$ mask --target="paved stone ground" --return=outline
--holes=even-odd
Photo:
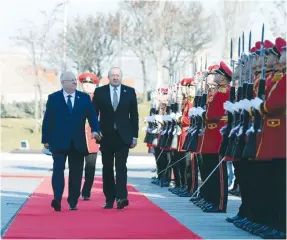
[[[28,199],[31,194],[41,182],[41,179],[37,178],[2,178],[1,181],[1,237],[17,213],[25,203]]]
[[[228,204],[228,213],[224,214],[207,214],[203,212],[185,198],[178,197],[167,191],[167,188],[160,188],[150,183],[150,178],[155,175],[151,171],[155,166],[155,162],[153,157],[141,156],[131,156],[128,160],[128,182],[144,194],[153,202],[194,232],[204,238],[221,239],[243,239],[258,238],[238,229],[224,220],[228,216],[234,216],[237,212],[240,202],[240,198],[230,196]],[[38,154],[1,154],[1,211],[1,237],[19,210],[42,180],[41,176],[51,176],[52,157]],[[101,175],[101,156],[98,157],[96,175]],[[29,178],[20,178],[20,176],[29,176]]]

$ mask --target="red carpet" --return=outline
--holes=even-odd
[[[16,217],[3,238],[9,239],[20,239],[18,238],[41,239],[57,238],[64,239],[146,239],[199,239],[200,237],[195,234],[180,223],[160,208],[131,186],[128,187],[129,193],[130,206],[122,210],[110,209],[108,210],[102,209],[104,198],[102,191],[102,183],[98,177],[96,183],[95,181],[92,197],[90,201],[85,201],[80,200],[78,205],[79,211],[69,211],[66,199],[67,193],[65,191],[65,197],[62,204],[62,212],[54,212],[50,206],[52,197],[51,178],[46,178],[38,187]]]

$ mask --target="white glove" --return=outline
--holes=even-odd
[[[239,110],[240,110],[244,109],[243,102],[243,100],[241,100],[238,102],[238,106]]]
[[[182,113],[176,113],[175,119],[176,119],[177,122],[182,115]]]
[[[203,108],[199,107],[198,107],[196,112],[198,116],[202,117],[202,116],[205,111]]]
[[[188,115],[189,117],[194,116],[196,109],[195,107],[192,107],[189,111]]]
[[[155,118],[156,121],[159,122],[163,122],[163,116],[161,115],[156,115]]]
[[[229,101],[227,101],[223,104],[223,108],[227,111],[230,111],[231,107],[231,106],[234,104]]]
[[[237,112],[239,112],[240,106],[239,102],[237,102],[233,104],[232,109]]]
[[[244,110],[249,111],[249,110],[251,106],[251,101],[247,99],[243,99],[245,100],[242,100],[242,105]]]
[[[257,97],[255,99],[251,100],[251,103],[252,107],[256,109],[257,110],[259,110],[260,106],[263,101],[264,100],[262,100]]]
[[[160,120],[160,119],[159,115],[155,115],[155,121],[159,122]]]
[[[176,115],[173,111],[170,116],[172,120],[175,120],[176,119]]]
[[[172,119],[171,115],[166,115],[166,120],[170,122],[172,121]]]

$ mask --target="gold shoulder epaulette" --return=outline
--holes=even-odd
[[[272,79],[271,81],[274,83],[274,82],[278,82],[283,76],[283,74],[281,73],[276,73]]]
[[[218,88],[218,92],[222,93],[226,93],[227,91],[227,87],[226,86],[222,86]]]

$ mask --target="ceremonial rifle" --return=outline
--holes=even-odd
[[[262,122],[263,120],[261,115],[258,110],[254,109],[253,108],[254,114],[254,122],[248,130],[246,134],[247,134],[248,138],[243,153],[243,157],[245,157],[249,159],[253,159],[256,157],[257,149],[257,137],[261,132],[262,126]],[[264,23],[262,27],[261,48],[261,53],[260,53],[262,60],[261,73],[261,77],[259,81],[258,92],[257,97],[262,100],[264,101],[265,97],[265,87],[266,83],[265,78],[265,63],[266,57],[265,59],[264,38]]]
[[[190,125],[188,129],[186,130],[187,134],[182,149],[183,147],[183,150],[189,151],[189,150],[191,143],[193,135],[194,130],[196,127],[197,123],[196,116],[189,116],[190,120]],[[199,98],[200,96],[197,90],[197,85],[195,87],[195,96],[193,100],[193,108],[197,107],[198,105]],[[197,68],[196,61],[194,65],[193,74],[194,78],[196,78],[196,74]],[[197,84],[197,80],[193,81]]]
[[[236,135],[237,132],[240,126],[240,116],[239,109],[236,108],[236,104],[241,100],[242,96],[242,68],[241,49],[241,44],[241,39],[239,36],[238,45],[238,63],[237,63],[239,70],[239,76],[238,83],[237,94],[236,98],[234,102],[235,109],[233,111],[232,124],[232,128],[229,133],[228,138],[229,138],[228,143],[228,145],[226,149],[225,156],[231,158],[233,157],[233,150],[235,145]]]
[[[194,133],[193,135],[193,139],[191,143],[190,150],[192,152],[196,152],[198,147],[198,138],[203,135],[203,120],[201,116],[196,116],[197,122],[196,128]],[[198,100],[198,107],[203,108],[204,110],[205,106],[207,97],[207,94],[203,92],[203,82],[206,81],[207,76],[203,73],[202,67],[202,63],[201,61],[201,66],[199,78],[201,90],[200,88],[200,96]],[[205,66],[205,72],[207,69],[207,59],[206,57]]]
[[[249,54],[248,56],[244,55],[245,60],[244,77],[245,80],[243,86],[243,96],[244,100],[242,102],[243,108],[241,114],[241,126],[238,134],[237,135],[236,145],[233,156],[234,159],[241,159],[243,155],[243,153],[245,146],[245,135],[249,125],[250,121],[250,116],[248,110],[249,109],[245,107],[246,102],[248,102],[252,99],[253,91],[252,76],[253,70],[252,72],[253,62],[253,56],[250,52],[251,46],[251,32],[250,30],[249,39]]]
[[[225,156],[226,151],[228,146],[229,138],[228,138],[231,128],[232,128],[233,116],[232,112],[228,111],[227,112],[227,116],[228,118],[227,123],[220,131],[223,137],[220,148],[219,153],[221,156]],[[229,101],[232,103],[234,103],[235,99],[235,84],[234,69],[233,50],[233,41],[231,37],[230,46],[230,65],[232,68],[232,85],[230,89]]]

